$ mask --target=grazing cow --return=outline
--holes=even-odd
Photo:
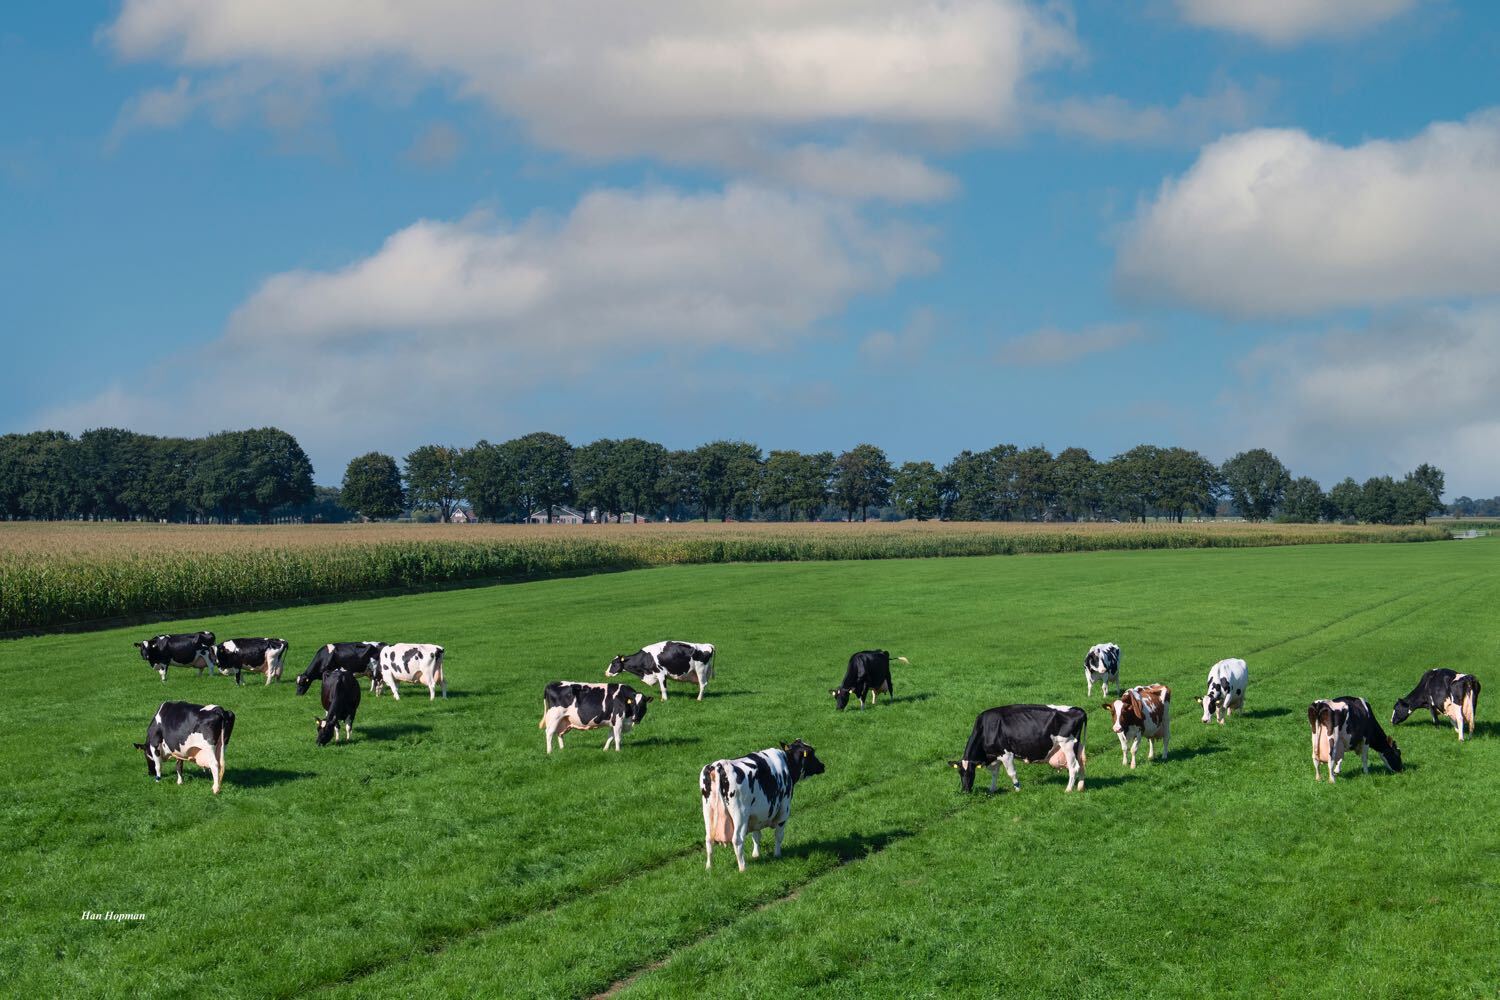
[[[425,684],[429,690],[430,700],[435,699],[439,685],[446,699],[446,682],[443,665],[444,648],[440,645],[399,643],[381,647],[373,666],[370,691],[377,697],[384,687],[389,687],[394,698],[399,701],[398,682]]]
[[[1085,789],[1087,713],[1082,708],[1060,705],[1017,704],[988,709],[977,716],[962,758],[948,763],[960,771],[960,792],[972,792],[975,774],[981,766],[992,768],[991,794],[997,792],[1000,766],[1004,767],[1015,791],[1021,790],[1014,766],[1017,760],[1027,764],[1045,762],[1056,768],[1066,768],[1069,776],[1065,792]]]
[[[1136,753],[1140,739],[1144,736],[1148,743],[1148,762],[1154,754],[1154,742],[1159,739],[1163,745],[1163,761],[1167,761],[1170,730],[1170,688],[1161,683],[1144,686],[1137,686],[1124,691],[1113,701],[1104,703],[1103,707],[1111,713],[1113,731],[1118,735],[1122,750],[1122,765],[1128,764],[1130,769],[1136,769]]]
[[[1219,661],[1211,669],[1208,676],[1206,693],[1201,700],[1203,711],[1202,722],[1206,724],[1215,718],[1221,726],[1235,709],[1243,709],[1245,692],[1248,685],[1248,667],[1243,659],[1232,658]]]
[[[338,741],[337,729],[340,722],[344,725],[344,741],[350,740],[354,721],[361,698],[360,685],[355,674],[345,668],[336,668],[324,674],[321,694],[326,713],[324,718],[315,718],[317,733],[317,745],[325,745],[331,740]]]
[[[1425,672],[1415,689],[1406,696],[1396,701],[1391,721],[1393,725],[1399,725],[1417,709],[1425,707],[1430,711],[1433,723],[1437,724],[1440,711],[1455,724],[1460,742],[1464,741],[1466,731],[1472,735],[1475,715],[1481,687],[1480,682],[1472,675],[1458,673],[1448,668],[1437,668]]]
[[[213,794],[219,794],[225,769],[224,750],[232,733],[235,717],[228,709],[215,705],[197,705],[185,702],[163,702],[148,727],[145,743],[133,744],[145,756],[148,775],[159,783],[163,763],[169,759],[176,760],[177,784],[183,784],[183,761],[191,761],[211,772]]]
[[[699,691],[697,700],[701,701],[707,684],[714,672],[715,645],[672,641],[664,641],[644,647],[634,654],[616,656],[606,669],[606,677],[614,677],[623,672],[629,672],[641,678],[645,684],[659,686],[663,701],[667,700],[666,680],[697,683]]]
[[[138,648],[141,658],[157,670],[163,682],[165,682],[169,665],[176,665],[197,668],[200,679],[205,666],[213,673],[217,671],[217,655],[214,632],[202,631],[195,633],[158,635],[148,640],[140,641],[132,644]]]
[[[334,669],[345,669],[356,675],[370,674],[373,678],[380,650],[384,647],[384,643],[369,641],[331,643],[320,647],[306,670],[296,678],[296,695],[305,695],[313,680],[318,680]]]
[[[544,729],[547,754],[552,752],[552,741],[555,736],[559,750],[564,748],[563,735],[570,730],[588,730],[606,726],[612,731],[602,749],[608,750],[612,742],[619,753],[621,736],[643,720],[651,698],[640,694],[628,685],[557,681],[547,684],[544,690],[544,713],[538,727]]]
[[[1327,763],[1330,783],[1334,783],[1341,770],[1344,754],[1351,749],[1359,749],[1364,773],[1368,773],[1368,753],[1371,748],[1381,755],[1389,769],[1395,773],[1403,770],[1401,752],[1395,742],[1390,740],[1379,725],[1365,700],[1351,695],[1315,701],[1309,707],[1307,715],[1311,728],[1312,752],[1315,780],[1320,780],[1320,763]]]
[[[868,650],[853,654],[850,659],[843,680],[838,688],[829,690],[838,710],[844,710],[851,695],[855,696],[861,710],[865,707],[865,698],[868,693],[872,704],[878,702],[878,693],[884,691],[888,696],[888,701],[893,699],[893,686],[890,671],[890,654],[884,650]],[[906,657],[898,657],[899,662],[910,664]]]
[[[774,855],[779,858],[786,824],[789,818],[793,793],[798,780],[825,772],[824,764],[817,758],[813,747],[799,739],[738,758],[717,760],[701,769],[699,783],[705,829],[706,868],[711,868],[713,844],[732,844],[739,871],[745,870],[744,841],[748,833],[752,843],[752,857],[759,857],[760,830],[775,827]]]
[[[1096,682],[1102,683],[1102,694],[1108,698],[1108,688],[1110,683],[1118,684],[1120,653],[1118,645],[1111,643],[1100,643],[1090,648],[1084,660],[1085,677],[1088,685],[1088,694],[1092,698],[1092,688]]]
[[[283,669],[282,658],[290,645],[286,640],[278,638],[238,638],[224,641],[215,648],[219,672],[226,674],[233,672],[237,686],[242,684],[242,672],[264,673],[266,685],[281,679]]]

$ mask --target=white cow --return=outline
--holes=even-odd
[[[377,698],[383,687],[389,687],[394,697],[399,700],[398,682],[425,684],[428,688],[430,700],[435,699],[439,686],[446,699],[446,680],[443,667],[444,648],[440,645],[399,643],[384,646],[379,651],[371,681],[371,692]]]
[[[1235,709],[1243,710],[1245,693],[1248,685],[1248,669],[1245,660],[1236,658],[1229,658],[1217,662],[1208,673],[1206,693],[1200,700],[1203,708],[1202,722],[1206,724],[1215,718],[1221,726]]]
[[[700,773],[700,789],[705,830],[706,868],[711,868],[713,844],[720,843],[733,845],[739,871],[746,869],[743,846],[747,833],[752,842],[752,857],[759,857],[760,831],[768,827],[775,830],[775,856],[780,858],[785,826],[789,818],[793,790],[800,779],[825,772],[824,764],[815,756],[814,748],[799,739],[778,748],[770,748],[736,759],[722,759],[705,766]]]
[[[1088,686],[1088,694],[1092,697],[1092,688],[1096,682],[1101,683],[1103,694],[1108,697],[1110,683],[1118,684],[1120,656],[1120,647],[1114,643],[1101,643],[1092,646],[1086,655],[1084,663],[1085,676]]]

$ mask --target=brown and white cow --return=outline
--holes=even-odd
[[[1170,730],[1170,688],[1162,683],[1128,688],[1111,702],[1106,702],[1103,707],[1111,713],[1113,731],[1118,735],[1122,749],[1122,763],[1132,769],[1136,768],[1136,753],[1140,739],[1144,736],[1148,743],[1148,762],[1154,754],[1154,741],[1161,740],[1163,747],[1162,761],[1167,761]]]

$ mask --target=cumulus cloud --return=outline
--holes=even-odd
[[[1268,445],[1295,469],[1320,476],[1326,489],[1334,478],[1404,472],[1427,460],[1448,473],[1448,495],[1490,496],[1500,491],[1500,454],[1493,445],[1500,437],[1500,303],[1493,300],[1462,308],[1430,308],[1383,318],[1366,329],[1339,329],[1293,337],[1259,348],[1240,364],[1240,382],[1225,394],[1232,448]]]
[[[269,278],[229,317],[223,337],[195,358],[181,359],[90,400],[43,415],[41,425],[74,428],[111,424],[174,434],[276,421],[325,451],[384,432],[406,435],[452,409],[475,414],[495,413],[514,394],[550,385],[564,392],[580,378],[627,367],[657,356],[696,357],[709,352],[769,352],[819,334],[820,323],[838,314],[852,297],[935,266],[927,231],[894,222],[873,222],[844,202],[735,186],[712,193],[595,191],[560,218],[539,214],[516,222],[477,214],[459,221],[421,220],[391,235],[377,251],[334,271],[287,271]],[[622,406],[627,407],[631,383],[621,382]]]
[[[937,331],[937,316],[931,309],[915,309],[901,328],[894,330],[878,330],[865,337],[859,345],[860,354],[866,362],[876,365],[909,365],[917,363],[927,356]]]
[[[1195,25],[1249,35],[1265,43],[1279,46],[1293,44],[1310,39],[1348,37],[1391,19],[1416,7],[1419,0],[1176,0],[1180,15],[1187,22]]]
[[[1038,104],[1031,114],[1037,123],[1065,135],[1074,135],[1097,142],[1163,146],[1195,146],[1228,131],[1245,127],[1261,115],[1269,99],[1270,85],[1264,81],[1251,90],[1231,83],[1205,95],[1187,95],[1172,105],[1139,105],[1116,95],[1066,99],[1048,104]]]
[[[1117,285],[1128,296],[1190,306],[1241,317],[1293,316],[1328,310],[1500,292],[1500,272],[1492,264],[1500,250],[1500,110],[1491,109],[1454,123],[1437,123],[1406,141],[1373,140],[1350,148],[1316,139],[1299,130],[1256,130],[1227,137],[1207,146],[1184,176],[1167,180],[1127,229],[1116,262]]]
[[[996,360],[1004,365],[1033,366],[1066,364],[1090,355],[1116,350],[1145,339],[1146,332],[1135,323],[1109,323],[1095,325],[1072,331],[1046,327],[1009,340],[1000,346],[995,355]]]
[[[312,4],[287,0],[224,0],[201,4],[176,0],[129,0],[102,35],[124,59],[161,59],[207,78],[268,71],[313,79],[390,67],[450,84],[454,91],[523,122],[539,142],[589,159],[647,156],[827,189],[845,175],[855,188],[882,197],[923,199],[945,194],[952,182],[919,162],[893,155],[871,136],[996,132],[1018,120],[1020,86],[1029,72],[1076,50],[1070,17],[1062,9],[1014,0],[962,0],[916,5],[900,0],[795,4],[767,1],[727,5],[675,0],[620,5],[568,0],[539,4],[525,0],[452,0],[436,6],[384,0],[337,0]],[[825,146],[802,146],[797,134],[813,127],[848,134]],[[169,123],[170,116],[134,115],[137,124]]]

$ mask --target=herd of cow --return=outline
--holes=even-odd
[[[707,867],[711,867],[714,844],[732,845],[740,871],[745,868],[744,841],[750,838],[753,857],[759,857],[760,831],[773,828],[778,858],[797,782],[825,770],[813,747],[799,739],[737,758],[715,760],[699,772]],[[988,709],[977,716],[961,759],[948,762],[960,772],[960,791],[971,792],[977,771],[992,769],[991,793],[997,791],[1001,767],[1019,792],[1015,763],[1045,763],[1068,772],[1066,792],[1085,788],[1087,711],[1076,706],[1017,704]],[[425,684],[431,699],[447,694],[441,645],[353,642],[325,644],[295,682],[298,696],[320,680],[325,716],[316,720],[319,746],[336,739],[339,724],[349,740],[360,698],[359,676],[369,675],[372,696],[387,688],[399,700],[398,683]],[[1161,682],[1125,688],[1119,682],[1121,652],[1115,643],[1093,645],[1083,660],[1089,696],[1098,683],[1106,700],[1112,683],[1118,694],[1103,703],[1121,745],[1122,765],[1134,770],[1139,741],[1146,739],[1149,762],[1159,740],[1164,762],[1169,754],[1172,691]],[[167,701],[158,708],[142,745],[149,775],[159,782],[164,761],[175,760],[179,785],[185,760],[211,771],[214,794],[219,793],[234,714],[221,706]],[[620,750],[622,736],[642,722],[652,698],[623,683],[553,682],[546,684],[541,722],[548,755],[570,730],[608,729],[604,749]],[[246,671],[279,681],[288,644],[283,638],[248,638],[216,643],[213,632],[157,636],[135,644],[164,681],[172,664],[234,675],[237,685]],[[1372,748],[1395,773],[1403,769],[1401,750],[1382,729],[1365,698],[1342,696],[1313,702],[1308,709],[1315,781],[1326,764],[1330,782],[1337,781],[1346,752],[1358,750],[1365,773]],[[629,672],[667,700],[667,680],[696,684],[700,702],[714,673],[714,645],[666,640],[614,658],[604,671],[607,678]],[[1391,723],[1397,725],[1424,707],[1437,725],[1441,713],[1454,723],[1461,743],[1473,729],[1481,685],[1475,676],[1443,668],[1427,670],[1414,690],[1395,702]],[[864,650],[851,656],[842,683],[829,691],[840,711],[854,698],[862,710],[882,693],[892,698],[891,656],[885,650]],[[1244,705],[1250,676],[1244,659],[1220,660],[1209,670],[1200,721],[1222,724]]]

